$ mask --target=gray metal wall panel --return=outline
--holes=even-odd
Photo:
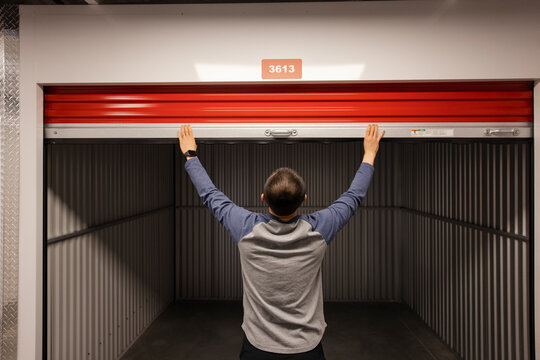
[[[456,351],[465,359],[530,359],[530,343],[529,284],[530,166],[531,144],[500,144],[474,143],[462,144],[442,143],[407,144],[402,156],[404,168],[411,171],[404,171],[403,194],[403,277],[404,301],[415,311]]]
[[[48,193],[48,239],[76,232],[93,226],[139,214],[143,212],[173,204],[173,162],[171,145],[164,145],[104,144],[100,145],[82,144],[56,144],[47,148],[50,158]]]
[[[339,197],[349,186],[362,160],[363,148],[361,140],[353,142],[313,143],[237,143],[234,147],[223,143],[207,144],[199,144],[200,158],[215,184],[233,200],[245,207],[255,207],[262,206],[260,198],[266,178],[278,167],[285,166],[295,169],[306,181],[308,198],[303,207],[325,207]],[[391,207],[399,201],[397,188],[393,180],[398,170],[392,165],[397,161],[396,157],[400,152],[397,144],[383,143],[377,159],[377,171],[363,206],[372,207]],[[177,198],[177,205],[184,207],[203,206],[193,186],[180,186]],[[180,163],[178,176],[181,184],[190,184],[190,180],[183,168],[183,160],[177,159]]]
[[[530,145],[524,143],[510,144],[469,143],[465,144],[439,143],[423,144],[405,144],[403,165],[406,169],[403,200],[404,207],[509,233],[528,237],[530,218]]]
[[[370,189],[361,209],[330,245],[323,264],[323,281],[325,300],[388,301],[401,299],[401,258],[397,252],[399,231],[398,211],[392,207],[399,200],[400,190],[396,185],[399,144],[383,144],[376,165],[377,169]],[[266,178],[276,167],[287,166],[293,168],[306,180],[308,201],[300,208],[301,212],[312,212],[327,206],[347,190],[362,160],[363,150],[361,141],[322,144],[318,143],[269,143],[265,144],[249,143],[239,143],[234,146],[221,143],[199,145],[200,158],[216,186],[238,204],[254,211],[268,211],[259,199]],[[240,299],[243,295],[239,260],[236,247],[230,237],[202,204],[183,167],[184,161],[178,158],[177,218],[180,223],[177,235],[177,257],[180,261],[177,270],[179,277],[177,299]]]
[[[118,220],[127,220],[50,244],[47,248],[47,299],[48,359],[117,359],[174,298],[174,268],[173,155],[171,145],[104,145],[47,145],[48,205],[48,238],[52,239]],[[155,209],[161,209],[139,217],[128,218]]]

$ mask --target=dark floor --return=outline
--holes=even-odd
[[[324,308],[326,321],[328,325],[322,341],[327,360],[355,359],[383,360],[392,359],[409,360],[451,360],[458,359],[422,321],[404,305],[393,303],[325,303]],[[170,360],[199,360],[238,359],[241,343],[242,334],[240,326],[242,321],[242,302],[199,302],[179,302],[170,306],[148,329],[126,353],[121,360],[147,360],[151,359]]]

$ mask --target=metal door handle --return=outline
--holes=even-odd
[[[268,129],[264,132],[265,136],[279,137],[285,137],[296,136],[298,133],[296,129]]]
[[[486,136],[493,136],[491,135],[498,136],[507,136],[509,135],[514,136],[518,136],[519,134],[519,129],[486,129],[485,132],[484,132]]]

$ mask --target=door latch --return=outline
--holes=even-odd
[[[484,133],[487,136],[518,136],[520,132],[519,133],[519,129],[486,129]]]
[[[285,137],[296,136],[298,133],[296,129],[267,129],[264,134],[268,137],[276,137],[281,138]]]

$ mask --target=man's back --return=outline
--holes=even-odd
[[[312,225],[301,216],[285,222],[269,214],[259,216],[260,222],[255,225],[252,231],[240,240],[238,244],[242,269],[244,318],[242,327],[250,343],[263,351],[283,353],[298,353],[313,349],[321,340],[326,324],[324,320],[321,267],[327,245],[321,233],[313,231]]]

